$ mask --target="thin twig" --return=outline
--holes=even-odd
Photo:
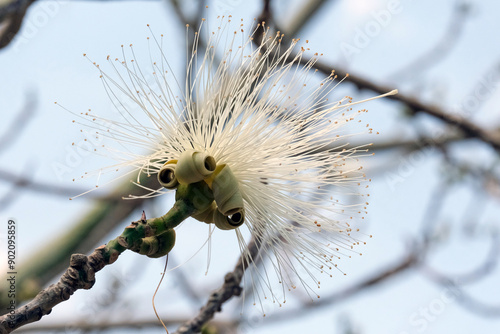
[[[462,274],[454,274],[453,278],[434,268],[429,265],[422,265],[421,269],[424,274],[433,280],[441,283],[445,282],[453,281],[460,285],[476,283],[478,281],[484,279],[491,274],[497,269],[499,260],[498,255],[500,252],[500,236],[494,233],[491,237],[491,244],[489,252],[484,261],[483,261],[474,269]]]

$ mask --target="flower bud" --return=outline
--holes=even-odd
[[[195,151],[189,150],[191,151],[186,151],[181,154],[178,160],[177,165],[175,168],[175,172],[178,182],[182,184],[190,184],[195,183],[201,181],[212,174],[215,171],[216,165],[215,159],[211,156],[206,153]]]
[[[242,210],[234,213],[228,216],[223,215],[219,210],[215,210],[214,212],[214,216],[213,217],[214,223],[219,229],[224,230],[230,230],[235,229],[242,225],[244,222],[245,216],[243,208]]]
[[[177,187],[178,183],[178,182],[175,171],[176,169],[176,160],[171,160],[166,163],[160,170],[157,175],[160,185],[168,189],[173,189]]]
[[[217,168],[218,172],[213,178],[212,187],[214,198],[219,210],[225,217],[241,211],[244,209],[243,199],[239,189],[239,183],[228,165],[223,165],[222,169]]]

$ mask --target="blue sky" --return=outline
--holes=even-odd
[[[54,100],[75,112],[91,108],[112,117],[113,110],[96,71],[83,54],[103,63],[107,55],[121,55],[120,45],[133,43],[138,58],[148,58],[146,37],[151,35],[146,24],[157,34],[164,33],[167,44],[164,49],[173,68],[180,74],[184,71],[185,30],[168,4],[158,1],[90,1],[86,2],[40,1],[31,7],[17,39],[0,53],[0,108],[2,115],[0,134],[5,131],[32,91],[37,96],[37,108],[22,136],[16,137],[9,149],[2,152],[2,169],[27,174],[37,181],[86,189],[93,187],[93,182],[81,181],[76,184],[70,180],[85,171],[100,168],[104,160],[72,151],[71,143],[81,141],[79,129],[71,123],[72,115],[54,105]],[[399,1],[399,9],[361,48],[356,45],[356,35],[369,29],[380,13],[391,8],[391,1],[346,0],[329,3],[296,37],[309,40],[311,49],[325,54],[324,61],[344,68],[449,110],[463,104],[480,82],[485,80],[499,60],[500,46],[495,41],[500,3],[493,1],[470,1],[473,10],[463,27],[464,32],[450,55],[414,80],[400,81],[392,76],[441,40],[452,16],[453,1]],[[420,273],[410,271],[341,304],[318,309],[304,317],[273,323],[257,317],[261,311],[249,309],[243,316],[246,320],[242,333],[286,333],[305,332],[334,333],[340,320],[347,315],[362,333],[444,333],[491,332],[500,326],[500,320],[479,317],[447,298],[448,290],[433,284]],[[413,235],[418,235],[426,206],[443,175],[442,160],[435,152],[427,152],[422,158],[394,155],[382,155],[366,162],[367,171],[374,170],[368,226],[369,233],[374,235],[360,257],[345,263],[341,269],[349,274],[323,283],[326,291],[341,289],[401,257]],[[2,222],[13,216],[19,224],[19,257],[22,261],[92,206],[92,202],[84,197],[70,202],[65,198],[25,192],[11,205],[0,211]],[[469,186],[455,185],[435,221],[445,230],[441,235],[443,246],[433,250],[430,262],[441,270],[458,275],[477,266],[488,250],[487,238],[468,238],[460,228],[470,213],[467,204],[480,194]],[[134,294],[152,295],[164,263],[140,258],[134,254],[124,254],[109,272],[99,274],[96,287],[90,291],[81,291],[41,321],[46,323],[63,321],[67,315],[85,314],[84,307],[96,299],[105,287],[104,281],[112,275],[121,277],[140,268],[125,297],[129,302]],[[235,239],[218,233],[213,242],[211,269],[206,277],[206,249],[183,266],[193,282],[207,292],[219,286],[224,273],[231,269],[239,255]],[[367,139],[415,138],[416,130],[399,112],[398,105],[389,101],[374,101],[369,104],[368,122],[381,133],[380,137]],[[249,22],[259,13],[261,1],[221,0],[210,4],[206,17],[210,23],[221,12]],[[207,235],[206,226],[185,223],[179,230],[176,258],[179,264],[189,259],[203,243]],[[167,315],[194,314],[198,307],[190,304],[175,289],[175,275],[168,275],[163,286],[165,297],[156,304]],[[500,95],[493,81],[487,97],[466,115],[488,128],[499,124],[498,102]],[[453,146],[450,152],[466,162],[482,161],[485,167],[496,161],[490,148],[472,142]],[[481,300],[494,304],[500,301],[497,270],[488,279],[467,287],[466,291]],[[477,215],[477,225],[498,229],[498,199],[488,199]],[[284,26],[300,5],[299,1],[276,1],[276,21]],[[141,305],[126,305],[123,314],[138,318],[154,316],[148,296]],[[389,160],[393,161],[392,173],[400,173],[406,167],[408,172],[400,183],[391,184],[389,171],[376,173],[376,166]],[[349,93],[356,100],[373,96],[372,92],[359,92],[347,83],[338,89],[339,97]],[[439,123],[422,115],[416,122],[424,132],[439,127]],[[423,309],[443,304],[445,308],[430,320],[421,315]],[[160,214],[171,205],[172,198],[166,198],[150,211]],[[293,301],[280,309],[266,306],[270,317],[298,304]],[[360,53],[346,57],[341,46],[347,44],[357,47]],[[125,224],[102,238],[104,242],[120,233]],[[0,195],[12,190],[10,186],[3,181],[0,185]],[[69,161],[73,164],[62,172],[56,167]],[[228,249],[233,249],[234,256],[230,259]],[[225,320],[228,312],[217,316]],[[238,304],[233,300],[227,310]]]

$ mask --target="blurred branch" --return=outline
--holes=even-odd
[[[201,303],[201,298],[190,282],[189,278],[184,272],[182,267],[172,273],[177,276],[177,281],[179,285],[185,292],[185,296],[190,298],[194,302]],[[171,253],[169,261],[172,267],[177,268],[178,264],[173,255],[175,255]],[[186,320],[181,322],[188,321]]]
[[[32,180],[29,178],[22,175],[31,175],[27,173],[21,173],[21,176],[9,171],[0,169],[0,180],[11,184],[16,189],[23,189],[39,193],[66,197],[68,198],[77,194],[87,191],[87,188],[86,190],[70,187],[60,186],[56,185],[52,182],[40,182]],[[86,198],[96,199],[105,201],[112,200],[116,200],[117,198],[112,199],[108,196],[97,196],[90,193]],[[32,167],[29,172],[33,172]],[[1,204],[0,207],[4,208]]]
[[[166,256],[175,244],[175,233],[174,228],[195,212],[199,208],[207,209],[193,204],[193,194],[201,193],[202,189],[208,189],[208,185],[204,183],[194,183],[183,188],[179,187],[176,194],[176,201],[172,208],[164,215],[156,218],[147,219],[143,210],[141,219],[133,222],[124,229],[122,234],[103,245],[95,249],[91,255],[73,254],[70,260],[70,265],[65,271],[57,283],[52,285],[38,293],[36,297],[26,305],[13,310],[11,308],[15,308],[16,304],[9,303],[9,307],[1,308],[8,312],[0,318],[0,334],[6,334],[26,324],[38,321],[44,316],[51,313],[53,307],[69,299],[74,292],[80,289],[91,289],[95,282],[95,274],[107,265],[113,264],[124,251],[129,250],[153,258]]]
[[[21,137],[22,133],[33,119],[37,102],[36,94],[32,93],[28,93],[25,104],[19,113],[15,117],[11,124],[7,127],[7,131],[0,137],[0,153],[5,150],[13,144],[15,140]]]
[[[14,203],[22,194],[22,188],[17,186],[16,182],[14,182],[2,197],[0,197],[0,211],[6,211],[12,203]],[[32,165],[28,164],[24,167],[24,171],[23,173],[31,172],[32,170]],[[0,173],[1,175],[1,170]]]
[[[245,270],[252,264],[252,262],[257,256],[259,248],[257,239],[254,236],[248,245],[248,253],[246,254],[242,253],[234,270],[226,275],[224,279],[224,283],[221,288],[211,294],[208,301],[201,309],[199,313],[196,317],[182,325],[174,334],[190,334],[199,333],[204,325],[213,318],[216,312],[220,312],[224,303],[234,296],[240,296],[242,289],[240,286]]]
[[[0,49],[7,47],[14,38],[20,29],[22,24],[23,19],[29,6],[37,0],[13,0],[4,6],[0,8],[0,24],[4,25],[0,31]]]
[[[104,321],[92,323],[87,318],[80,321],[76,321],[53,324],[41,325],[43,324],[30,325],[16,331],[15,333],[29,333],[52,332],[60,332],[67,333],[70,328],[71,331],[90,332],[97,332],[107,330],[112,330],[123,329],[127,330],[136,329],[157,328],[163,328],[157,318],[154,319],[136,320],[125,319],[121,321]],[[221,330],[216,333],[224,333],[224,330],[232,328],[234,331],[238,323],[236,322],[219,320],[211,322],[211,325]],[[173,326],[188,320],[187,318],[183,317],[173,318],[175,317],[169,317],[168,319],[162,321],[168,326]]]
[[[289,36],[291,38],[297,38],[296,34],[297,35],[302,29],[319,11],[327,2],[332,2],[337,0],[309,0],[300,2],[301,6],[300,9],[292,13],[292,17],[287,17],[285,21],[286,25],[282,27],[276,27],[281,31],[285,33],[285,36]]]
[[[500,179],[499,174],[495,172],[495,168],[499,163],[498,161],[493,163],[490,167],[486,167],[484,162],[472,163],[468,163],[455,159],[450,158],[448,161],[451,170],[454,169],[457,174],[462,175],[466,175],[470,176],[470,180],[482,187],[485,192],[498,199],[500,198]]]
[[[428,204],[422,219],[421,228],[422,239],[426,246],[431,245],[435,236],[435,232],[439,224],[438,219],[442,208],[449,193],[449,184],[439,182],[436,186],[430,197]]]
[[[495,150],[500,151],[500,136],[497,131],[487,131],[460,115],[448,113],[437,106],[433,105],[429,105],[413,97],[408,96],[402,93],[390,96],[387,96],[386,99],[391,99],[402,103],[416,113],[419,112],[427,114],[459,129],[464,133],[466,137],[479,139],[492,146]],[[347,77],[346,80],[354,84],[359,90],[367,89],[379,94],[383,94],[392,91],[393,88],[378,84],[359,76],[350,74],[337,67],[334,71],[338,77]],[[320,61],[313,63],[313,67],[327,76],[331,74],[334,67],[326,64]],[[305,65],[311,60],[305,57],[301,57],[300,63]],[[293,60],[296,55],[290,55],[289,60]]]
[[[420,56],[402,69],[389,76],[389,80],[407,80],[414,79],[414,77],[422,75],[424,71],[429,69],[437,64],[446,58],[457,44],[464,31],[464,26],[470,12],[470,5],[465,2],[455,4],[448,28],[443,35],[434,46],[424,54]]]
[[[260,12],[258,19],[257,17],[257,22],[265,22],[266,25],[271,26],[274,20],[273,15],[271,9],[271,0],[263,0],[262,3],[262,7],[261,14]]]
[[[268,321],[278,321],[290,318],[296,318],[307,315],[309,310],[311,311],[319,307],[328,306],[330,307],[335,304],[341,303],[363,291],[385,282],[389,279],[407,271],[409,269],[413,268],[420,263],[420,257],[423,251],[420,247],[415,247],[413,251],[408,254],[403,258],[401,260],[377,273],[372,275],[365,279],[343,290],[310,302],[301,304],[300,307],[292,309],[285,313],[277,313],[270,316]]]
[[[400,102],[407,106],[413,113],[422,112],[460,129],[464,133],[466,137],[479,139],[491,145],[498,151],[500,151],[500,135],[498,131],[487,131],[460,115],[448,113],[437,106],[426,104],[415,98],[400,93],[396,95],[386,97]],[[328,76],[332,73],[334,67],[336,75],[341,78],[346,77],[346,80],[352,83],[360,90],[367,89],[380,94],[384,94],[393,90],[393,88],[378,84],[362,77],[350,74],[338,67],[328,65],[319,61],[315,61],[312,67]],[[271,14],[266,9],[265,5],[259,19],[265,18]],[[303,65],[307,65],[311,60],[305,57],[301,57],[299,62]],[[296,55],[291,54],[289,58],[290,61],[294,59]]]
[[[430,136],[422,136],[416,139],[392,138],[374,141],[370,144],[369,148],[370,152],[394,150],[403,150],[409,153],[431,147],[440,147],[462,141],[464,139],[459,133],[453,132],[455,133],[447,133],[437,138]],[[358,143],[350,141],[346,149],[358,147],[364,145],[367,141]],[[333,143],[332,145],[325,146],[324,150],[330,150],[334,149]]]
[[[32,257],[22,263],[18,271],[17,282],[17,296],[19,301],[30,299],[55,276],[67,267],[67,260],[73,253],[87,253],[112,229],[119,224],[144,203],[144,199],[136,199],[132,201],[122,200],[120,196],[137,190],[137,186],[129,182],[125,182],[112,193],[111,200],[97,203],[82,219],[66,229],[65,233],[59,235],[48,241],[44,247],[37,250]],[[141,184],[147,187],[157,187],[157,179],[144,177]],[[0,305],[3,311],[6,300],[5,286],[0,287]]]
[[[7,127],[7,131],[0,137],[0,154],[5,150],[13,146],[16,140],[22,137],[22,134],[32,120],[35,112],[37,102],[36,93],[28,93],[25,104],[19,113],[18,112],[11,124]],[[21,184],[17,178],[13,178],[12,174],[6,175],[0,169],[0,178],[12,183],[12,187],[0,200],[0,210],[4,210],[19,197]],[[25,166],[25,168],[32,166]]]
[[[182,1],[176,0],[170,0],[170,3],[174,10],[177,16],[184,25],[188,24],[189,26],[193,28],[193,31],[198,31],[199,24],[200,24],[203,17],[203,13],[206,8],[205,2],[199,1],[197,10],[196,15],[194,19],[190,20],[187,17],[184,13],[181,7]],[[193,38],[188,38],[190,44],[192,47]],[[192,50],[191,49],[188,45],[188,50]]]
[[[449,276],[428,265],[422,265],[421,269],[424,274],[433,280],[441,284],[446,284],[452,281],[460,285],[475,283],[479,280],[486,278],[490,274],[498,267],[498,260],[499,262],[498,254],[500,254],[500,239],[497,233],[492,236],[490,249],[484,261],[476,268],[466,273],[458,275],[454,275],[453,279]]]
[[[500,317],[500,305],[489,305],[476,299],[476,298],[468,294],[462,289],[461,285],[468,283],[472,283],[485,278],[489,274],[498,266],[498,255],[500,251],[500,240],[497,234],[492,237],[492,245],[489,253],[485,261],[477,268],[468,273],[457,276],[453,279],[446,275],[437,271],[429,266],[422,267],[422,271],[425,275],[428,278],[435,283],[453,291],[456,298],[456,301],[469,311],[482,316],[491,317]]]

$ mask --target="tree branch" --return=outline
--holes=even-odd
[[[458,128],[468,137],[479,139],[486,143],[490,144],[495,150],[500,151],[500,136],[494,132],[490,132],[486,131],[479,126],[471,122],[465,118],[459,115],[449,113],[434,105],[429,105],[424,103],[413,97],[408,96],[399,92],[398,94],[386,97],[386,98],[398,101],[404,104],[414,112],[422,112]],[[378,84],[359,76],[350,74],[337,67],[328,65],[317,60],[313,65],[314,68],[326,75],[330,75],[334,68],[338,77],[347,77],[346,80],[354,84],[359,90],[367,89],[380,94],[386,93],[392,90],[393,88]],[[310,60],[305,57],[301,57],[300,63],[306,65]],[[296,55],[290,55],[290,62]]]
[[[112,256],[106,253],[106,246],[101,246],[94,251],[89,257],[79,254],[72,255],[69,267],[60,279],[58,283],[51,285],[46,289],[42,290],[30,303],[12,312],[0,317],[0,334],[7,334],[20,327],[33,322],[38,321],[45,315],[50,314],[54,306],[69,299],[74,292],[79,289],[89,289],[95,284],[95,274],[105,266],[114,262],[118,256]]]
[[[96,249],[90,256],[75,254],[71,256],[70,265],[58,282],[41,291],[31,302],[15,310],[15,304],[10,303],[7,309],[8,313],[0,317],[0,334],[6,334],[26,324],[40,320],[43,316],[49,314],[54,306],[69,299],[76,290],[83,289],[90,289],[95,282],[95,274],[105,266],[115,262],[121,253],[128,249],[153,258],[161,257],[169,253],[175,243],[175,233],[174,228],[202,207],[194,202],[200,199],[201,190],[209,187],[204,181],[184,186],[180,185],[177,189],[176,197],[177,201],[169,212],[161,217],[146,220],[144,212],[140,220],[128,225],[121,235]]]
[[[120,321],[109,320],[92,323],[87,319],[83,319],[79,321],[71,322],[69,325],[66,321],[53,324],[33,325],[25,327],[15,332],[18,333],[37,333],[48,332],[53,333],[55,332],[68,333],[68,329],[77,330],[83,332],[94,332],[98,333],[107,330],[120,330],[141,329],[146,330],[150,328],[163,328],[162,325],[157,318],[150,318],[142,320],[127,319]],[[226,329],[232,328],[234,331],[239,323],[237,321],[225,320],[210,323],[216,328],[221,330],[216,333],[224,333],[222,329]],[[169,317],[170,318],[163,320],[166,326],[173,326],[188,320],[186,317]]]
[[[67,267],[67,259],[74,253],[89,253],[107,232],[117,226],[132,213],[145,203],[143,198],[132,201],[119,200],[123,194],[128,194],[138,188],[128,181],[117,187],[114,192],[110,194],[107,201],[100,201],[84,215],[71,226],[67,228],[65,233],[49,241],[45,247],[39,247],[32,257],[23,262],[18,271],[19,275],[16,280],[18,301],[24,301],[33,298],[40,289]],[[4,285],[0,285],[0,314],[3,314],[7,294]],[[141,184],[151,188],[157,185],[157,179],[145,177],[141,179]],[[0,279],[4,280],[3,274]]]
[[[226,275],[224,279],[224,283],[221,288],[211,294],[208,301],[201,309],[199,313],[196,317],[182,325],[174,334],[190,334],[199,333],[204,325],[213,318],[216,312],[220,312],[223,304],[234,296],[240,296],[242,289],[240,285],[245,271],[252,263],[259,251],[258,242],[255,237],[248,243],[248,254],[242,254],[234,270]]]
[[[35,0],[15,0],[0,9],[0,23],[5,23],[4,28],[0,32],[0,49],[4,48],[11,43],[20,29],[25,15],[28,8]]]
[[[25,103],[21,110],[17,114],[12,122],[8,127],[4,134],[0,138],[0,154],[4,151],[12,145],[13,145],[15,140],[21,138],[22,132],[26,129],[29,124],[34,118],[37,102],[37,95],[33,92],[29,92]]]
[[[458,2],[454,5],[453,12],[449,21],[449,25],[443,35],[432,48],[421,55],[416,59],[412,61],[403,68],[390,75],[388,78],[390,81],[395,80],[415,80],[416,77],[421,76],[426,71],[443,61],[458,44],[465,30],[464,27],[467,20],[470,17],[471,5],[465,1],[463,2]]]
[[[387,280],[400,274],[416,266],[420,263],[420,253],[422,249],[416,246],[415,249],[396,263],[375,274],[369,276],[365,279],[343,290],[327,296],[323,296],[319,299],[303,304],[299,307],[292,309],[285,313],[277,313],[270,316],[268,321],[277,322],[282,320],[285,318],[296,318],[307,315],[310,311],[319,307],[328,306],[342,302],[350,298],[367,289],[387,281]]]

